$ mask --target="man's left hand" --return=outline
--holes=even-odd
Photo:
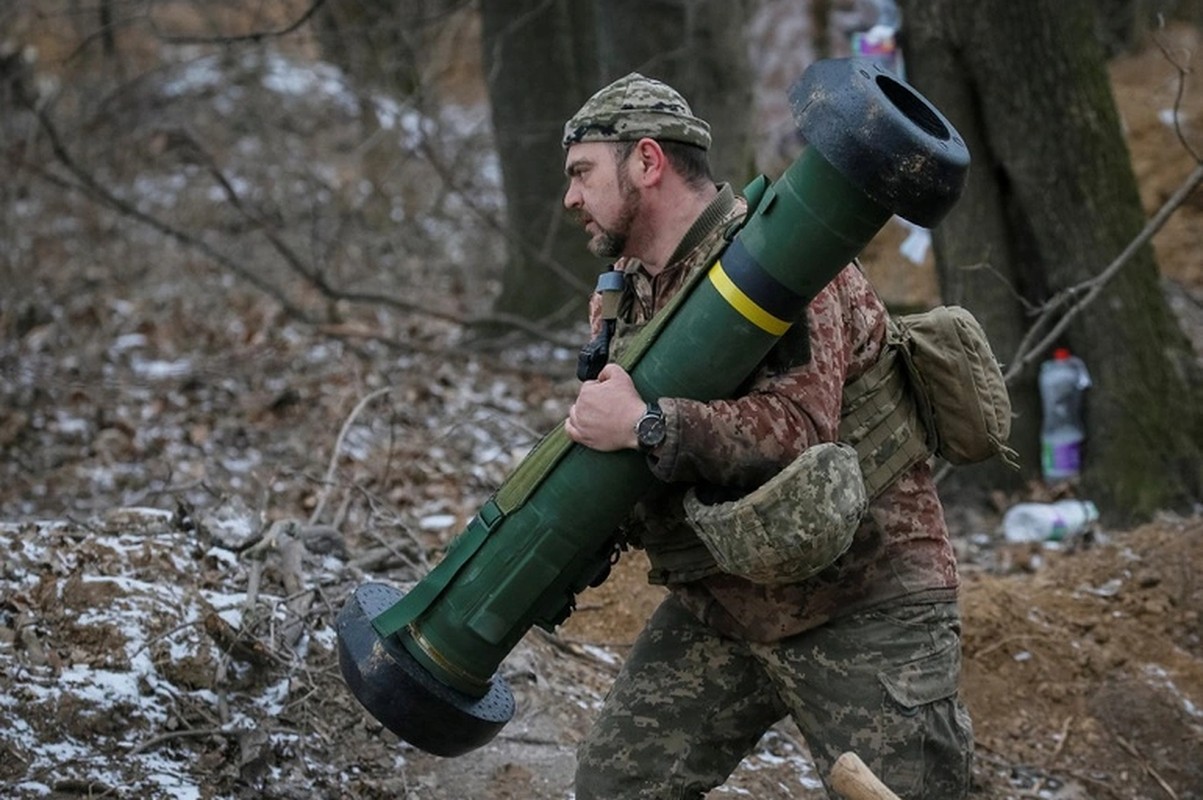
[[[626,370],[616,364],[610,363],[603,368],[597,379],[583,382],[576,401],[570,408],[565,430],[573,441],[599,451],[612,451],[638,448],[634,427],[647,408]]]

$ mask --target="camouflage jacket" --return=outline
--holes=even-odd
[[[638,504],[625,527],[631,542],[646,549],[653,566],[648,580],[668,585],[698,617],[725,634],[753,641],[772,641],[804,631],[838,615],[899,598],[954,600],[959,577],[929,463],[923,462],[910,469],[874,500],[848,551],[829,567],[802,583],[780,586],[761,585],[711,570],[694,576],[662,567],[671,553],[699,542],[684,518],[682,499],[690,485],[704,491],[749,490],[765,482],[812,444],[837,440],[844,385],[872,366],[884,348],[887,311],[858,267],[850,264],[810,302],[805,321],[797,322],[733,399],[705,402],[676,398],[659,398],[669,427],[666,440],[649,457],[650,470],[662,483]],[[652,277],[636,259],[623,259],[614,266],[624,272],[626,288],[620,309],[616,350],[672,298],[695,272],[710,264],[725,243],[723,235],[746,214],[746,204],[725,186],[684,238],[666,268]]]

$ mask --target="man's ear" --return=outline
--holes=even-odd
[[[659,143],[653,139],[645,137],[637,142],[635,153],[636,162],[635,167],[635,180],[643,186],[651,186],[660,182],[668,165],[667,158]]]

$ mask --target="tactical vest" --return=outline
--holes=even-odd
[[[886,347],[880,360],[864,374],[844,386],[839,440],[855,447],[869,497],[874,498],[906,470],[931,454],[925,429],[900,361],[892,347]],[[692,581],[721,572],[713,557],[686,519],[683,501],[687,486],[661,483],[638,504],[623,529],[628,541],[645,549],[652,565],[649,581],[660,584]],[[707,273],[704,268],[741,227],[743,218],[730,216],[736,200],[729,187],[724,185],[713,203],[694,224],[668,263],[672,263],[722,228],[721,236],[712,238],[708,253],[693,251],[698,264],[666,306],[644,323],[635,323],[637,297],[631,277],[627,276],[610,345],[609,359],[629,367],[637,361],[673,308],[689,294],[692,285]],[[794,324],[767,355],[762,368],[777,374],[810,362],[809,333],[805,315]],[[723,492],[723,487],[696,487],[702,497],[708,488]]]
[[[885,347],[879,360],[863,374],[844,385],[839,440],[855,447],[869,498],[875,498],[907,470],[933,453],[920,413],[898,355],[891,347]],[[656,584],[689,582],[720,572],[714,558],[685,518],[683,507],[684,487],[665,486],[640,504],[629,521],[627,534],[632,543],[644,547],[652,567],[648,580]],[[795,324],[796,332],[778,344],[765,360],[773,368],[793,368],[809,361],[809,339],[804,320]],[[621,359],[645,324],[623,322],[631,306],[625,298],[611,345],[611,359]]]

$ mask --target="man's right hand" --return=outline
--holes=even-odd
[[[596,380],[587,381],[581,385],[577,400],[570,409],[564,430],[573,441],[599,451],[610,451],[639,448],[634,427],[647,408],[626,370],[613,362],[604,367]]]

